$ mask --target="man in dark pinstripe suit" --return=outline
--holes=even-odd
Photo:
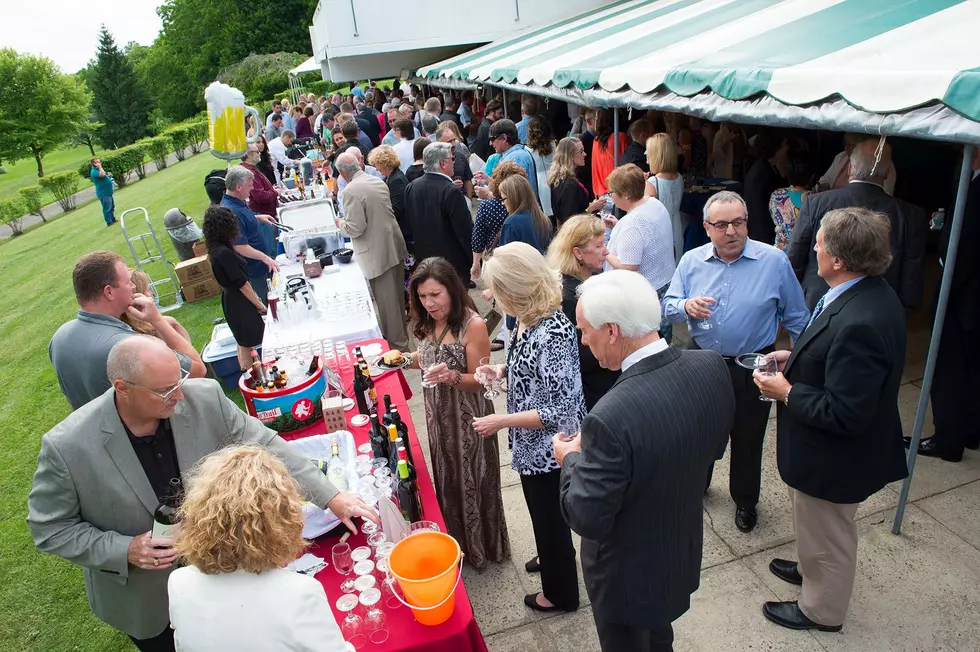
[[[604,368],[623,370],[618,381],[584,419],[581,436],[568,440],[562,432],[554,438],[555,456],[561,466],[561,508],[567,524],[581,535],[583,572],[603,652],[660,652],[672,650],[672,622],[688,610],[692,593],[698,588],[703,541],[702,498],[707,470],[723,450],[734,418],[735,401],[727,367],[719,354],[712,351],[684,351],[670,347],[659,337],[660,307],[655,290],[638,272],[616,270],[592,277],[580,286],[576,316],[583,340]]]

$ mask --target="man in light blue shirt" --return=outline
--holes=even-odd
[[[527,131],[529,122],[532,117],[538,113],[538,105],[537,98],[531,96],[527,96],[521,100],[521,107],[522,119],[516,125],[517,132],[521,143],[526,145],[527,139]]]
[[[731,433],[730,493],[736,505],[735,525],[742,532],[750,532],[757,523],[756,507],[761,489],[761,464],[765,431],[771,403],[760,399],[760,393],[752,378],[752,370],[739,365],[735,358],[743,354],[772,352],[780,322],[795,341],[807,325],[809,317],[801,287],[785,254],[771,245],[748,239],[747,212],[744,200],[736,192],[722,191],[709,198],[704,209],[703,223],[711,242],[688,252],[681,258],[664,299],[664,311],[669,320],[675,322],[688,321],[695,348],[714,350],[722,355],[728,365],[736,399],[735,421]]]
[[[413,111],[411,105],[407,104],[401,104],[398,108],[389,110],[388,114],[388,120],[389,130],[382,140],[382,144],[393,146],[400,140],[394,129],[394,123],[399,119],[407,119],[411,121],[413,116]],[[418,128],[413,125],[414,131],[414,138],[420,138],[421,134]]]
[[[498,164],[505,161],[512,161],[518,164],[526,171],[528,180],[532,187],[536,197],[540,200],[535,163],[529,152],[519,141],[516,125],[509,119],[499,119],[490,126],[490,143],[496,153],[501,154]]]

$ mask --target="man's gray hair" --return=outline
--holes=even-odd
[[[822,248],[831,257],[840,259],[848,271],[874,277],[884,275],[890,267],[892,260],[890,240],[891,223],[887,214],[860,207],[849,207],[828,211],[821,220]]]
[[[709,220],[711,207],[715,204],[722,203],[740,203],[747,216],[747,206],[742,196],[735,192],[731,191],[720,191],[709,197],[704,206],[703,213],[703,221],[706,222]]]
[[[361,169],[360,164],[355,156],[349,152],[344,152],[336,158],[336,167],[340,173],[346,176],[352,176]]]
[[[120,341],[112,347],[107,358],[107,373],[109,381],[121,380],[129,382],[139,382],[143,375],[144,371],[143,359],[146,353],[155,349],[171,351],[162,340],[149,335],[137,334],[128,337]]]
[[[399,114],[403,117],[407,118],[411,118],[414,112],[412,106],[407,103],[401,103],[398,107]]]
[[[424,172],[440,172],[440,165],[442,161],[449,159],[453,156],[452,147],[447,143],[436,142],[426,146],[423,151],[423,168]]]
[[[882,185],[890,173],[892,165],[890,147],[886,144],[883,150],[881,159],[875,167],[875,153],[878,143],[874,140],[863,140],[855,145],[851,153],[849,161],[849,178],[853,180],[866,181]],[[872,168],[875,168],[872,176]]]
[[[659,330],[661,321],[661,306],[657,294],[645,277],[637,272],[625,270],[611,270],[592,276],[580,285],[577,291],[583,315],[588,323],[595,329],[607,325],[617,324],[623,337],[633,339],[643,338]]]
[[[225,186],[228,191],[235,191],[242,186],[249,180],[254,178],[253,172],[240,165],[235,165],[227,170],[225,178]]]
[[[437,118],[429,114],[425,114],[422,118],[421,122],[422,128],[426,135],[433,135],[437,131],[439,122]]]

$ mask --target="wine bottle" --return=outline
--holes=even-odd
[[[151,534],[151,538],[155,540],[166,539],[173,539],[176,533],[177,511],[181,497],[181,482],[179,478],[171,478],[166,495],[154,512],[154,520]]]
[[[403,460],[407,462],[409,469],[409,476],[413,481],[417,481],[417,475],[411,456],[410,450],[406,448],[401,438],[398,438],[397,444],[399,460]]]
[[[382,429],[376,412],[370,412],[370,419],[371,423],[370,427],[369,438],[374,459],[390,460],[388,438]]]
[[[378,400],[375,383],[371,377],[369,368],[366,362],[361,362],[359,366],[361,367],[362,374],[366,379],[368,384],[370,401],[373,408],[377,409]]]
[[[338,442],[334,439],[331,449],[332,455],[327,467],[326,475],[328,479],[338,491],[347,491],[349,487],[346,475],[346,466],[340,456]]]
[[[312,376],[317,370],[319,366],[319,354],[314,355],[307,371],[307,377]]]
[[[354,368],[354,378],[353,385],[354,397],[360,414],[366,415],[370,414],[369,395],[367,382],[364,378],[360,369],[355,363]]]
[[[391,399],[390,395],[386,394],[383,397],[385,408],[385,414],[382,421],[383,425],[387,427],[389,424],[393,423],[392,414],[392,409]]]
[[[398,464],[398,496],[400,508],[403,516],[409,523],[413,523],[422,520],[422,508],[416,483],[410,477],[408,466],[406,461],[400,461]]]
[[[256,350],[251,348],[251,355],[252,363],[250,373],[253,382],[257,385],[265,385],[264,370],[260,361]]]
[[[388,451],[389,455],[388,459],[389,468],[392,476],[395,476],[399,459],[398,454],[398,446],[397,442],[398,436],[396,427],[392,424],[389,424],[386,429],[388,436]]]
[[[392,423],[394,423],[398,431],[400,437],[407,443],[409,440],[407,425],[401,419],[397,406],[392,407]]]

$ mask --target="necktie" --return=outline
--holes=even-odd
[[[811,317],[807,325],[807,329],[814,322],[816,318],[820,315],[824,308],[825,295],[818,300]]]

